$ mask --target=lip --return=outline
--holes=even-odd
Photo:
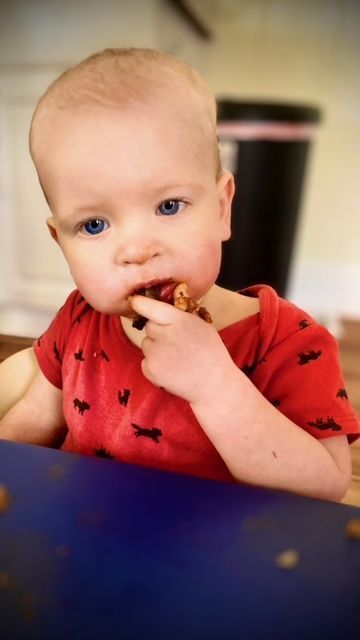
[[[137,295],[141,289],[148,289],[152,287],[163,286],[169,284],[175,284],[176,282],[177,281],[171,278],[167,278],[169,279],[157,279],[149,280],[145,282],[141,282],[136,285],[131,291],[128,295],[128,297],[130,296]]]

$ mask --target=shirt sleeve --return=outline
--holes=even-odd
[[[48,380],[57,388],[62,389],[62,366],[63,358],[71,327],[79,311],[81,303],[84,303],[84,299],[76,289],[69,296],[64,305],[58,312],[44,334],[34,341],[33,347],[40,369]]]
[[[322,326],[312,319],[308,323],[305,319],[301,327],[280,341],[273,344],[257,365],[252,380],[267,399],[292,421],[318,439],[346,434],[350,443],[360,436],[360,423],[348,399],[340,364],[338,344],[333,336]]]

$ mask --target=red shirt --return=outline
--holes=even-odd
[[[124,461],[217,479],[232,480],[231,475],[220,456],[200,426],[187,402],[156,387],[143,376],[141,369],[142,351],[130,342],[124,333],[118,316],[108,316],[93,310],[78,291],[73,291],[44,335],[35,342],[34,347],[40,368],[51,383],[64,391],[64,410],[68,433],[62,448],[68,451],[114,458]],[[337,343],[328,331],[307,314],[289,302],[278,297],[274,290],[267,286],[255,286],[241,293],[259,297],[260,309],[258,313],[220,331],[220,336],[234,361],[266,398],[291,420],[316,438],[323,438],[346,434],[351,442],[360,434],[360,423],[349,403],[340,369]],[[222,401],[222,381],[219,381],[218,403]]]

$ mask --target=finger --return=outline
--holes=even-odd
[[[149,354],[154,344],[154,341],[150,338],[147,335],[143,340],[141,344],[141,348],[143,353],[145,357],[146,358]]]
[[[159,386],[156,381],[149,368],[147,364],[146,358],[144,358],[141,363],[141,367],[143,375],[153,384],[156,386]]]
[[[131,308],[138,314],[146,318],[159,325],[168,325],[173,323],[178,316],[179,311],[169,304],[164,302],[155,300],[144,296],[136,295],[128,298]]]

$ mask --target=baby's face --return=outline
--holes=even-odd
[[[188,282],[191,297],[201,299],[212,286],[218,274],[221,257],[221,242],[230,236],[230,208],[232,192],[232,177],[226,173],[217,181],[213,159],[209,146],[184,117],[175,127],[164,109],[155,114],[143,107],[126,113],[102,108],[74,113],[60,112],[53,127],[43,134],[45,150],[40,171],[40,177],[54,216],[48,221],[69,265],[74,281],[84,297],[96,310],[109,314],[132,315],[127,298],[137,289],[167,281]]]

